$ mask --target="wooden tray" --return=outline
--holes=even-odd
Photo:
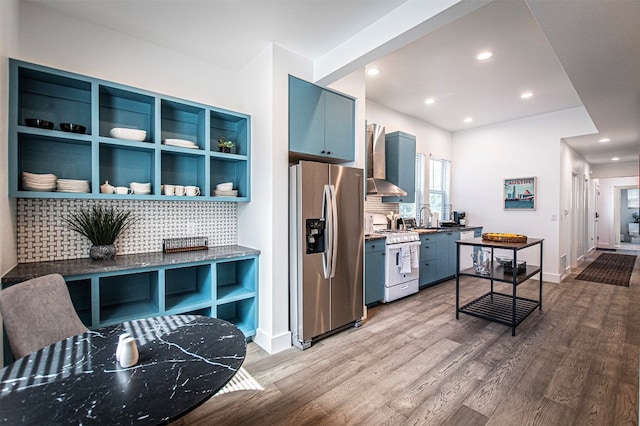
[[[482,233],[482,240],[500,242],[511,242],[518,243],[527,242],[527,236],[519,234],[503,233]]]

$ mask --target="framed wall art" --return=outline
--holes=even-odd
[[[516,178],[504,179],[503,194],[504,206],[504,210],[536,210],[536,200],[537,196],[536,189],[536,177],[525,177],[523,178]]]

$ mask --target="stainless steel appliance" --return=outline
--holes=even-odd
[[[406,191],[386,180],[386,151],[385,128],[377,124],[369,124],[367,127],[367,194],[383,196],[407,196]]]
[[[363,261],[364,233],[363,229],[364,207],[364,173],[362,169],[305,161],[290,167],[290,319],[293,345],[303,349],[310,347],[313,341],[346,326],[359,325],[363,314]]]
[[[466,214],[464,211],[455,211],[453,212],[454,216],[454,223],[457,225],[462,225],[466,224],[466,218],[465,220]]]

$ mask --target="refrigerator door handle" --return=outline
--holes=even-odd
[[[332,244],[333,234],[332,226],[333,220],[333,211],[331,201],[331,195],[329,185],[324,185],[322,213],[326,225],[325,230],[325,238],[326,246],[323,256],[323,264],[324,278],[327,279],[331,277],[331,271],[333,248]]]
[[[333,278],[335,277],[337,259],[338,237],[338,224],[337,203],[336,198],[335,189],[334,185],[329,185],[329,190],[331,203],[332,217],[332,226],[331,238],[330,243],[332,247],[330,277]]]

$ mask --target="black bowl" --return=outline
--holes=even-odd
[[[86,131],[86,127],[78,124],[72,123],[60,123],[60,127],[62,131],[75,133],[84,134]]]
[[[45,120],[32,118],[28,118],[26,119],[25,120],[25,124],[30,127],[34,127],[38,128],[51,130],[54,126],[54,123]]]

